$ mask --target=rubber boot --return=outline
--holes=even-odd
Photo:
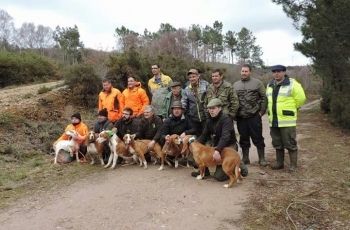
[[[289,172],[291,172],[291,173],[296,171],[297,169],[297,160],[298,150],[289,151],[291,150],[287,151],[289,152],[290,160],[290,165]]]
[[[205,169],[204,177],[205,176],[210,176],[210,172],[207,166]],[[200,173],[198,169],[198,172],[192,172],[191,175],[193,177],[197,177]]]
[[[240,168],[241,171],[240,172],[243,177],[246,177],[248,174],[248,169],[246,165],[245,166],[244,162],[241,161]]]
[[[242,158],[242,162],[245,164],[250,164],[249,155],[249,149],[242,149],[242,153],[243,157]]]
[[[267,165],[267,164],[265,160],[265,149],[263,148],[257,148],[258,158],[259,156],[259,162],[260,166],[266,167]]]
[[[284,150],[280,150],[276,149],[276,157],[277,161],[278,162],[271,164],[271,169],[276,170],[283,169],[284,167],[284,154],[285,156]]]

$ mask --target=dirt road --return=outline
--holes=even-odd
[[[174,229],[238,229],[233,222],[240,217],[240,213],[244,210],[243,206],[253,187],[253,180],[245,179],[242,184],[235,184],[230,190],[223,187],[224,182],[218,182],[211,178],[198,180],[190,176],[192,169],[182,168],[175,169],[167,167],[162,171],[157,171],[159,166],[151,165],[147,171],[135,165],[123,167],[118,164],[116,170],[108,170],[102,174],[89,175],[70,185],[48,193],[44,196],[32,196],[18,201],[16,205],[8,210],[0,212],[0,229],[9,230],[24,229],[28,230],[47,229]],[[271,151],[266,115],[264,117],[264,134],[266,138],[267,151]],[[261,176],[259,167],[250,165],[248,178]],[[251,148],[251,162],[257,164],[257,156],[255,148]],[[86,167],[101,167],[97,165],[92,166],[86,165]]]

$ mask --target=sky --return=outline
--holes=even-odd
[[[293,43],[302,41],[302,34],[294,28],[292,20],[286,16],[281,7],[268,0],[170,0],[53,0],[0,0],[0,7],[13,17],[16,29],[20,27],[25,22],[32,22],[36,25],[44,25],[55,29],[57,25],[61,27],[73,27],[77,25],[80,33],[81,39],[86,47],[105,50],[111,50],[116,46],[115,29],[124,26],[129,29],[142,34],[145,28],[152,32],[158,31],[161,23],[168,23],[177,28],[188,28],[193,24],[198,24],[203,27],[207,25],[212,26],[216,20],[223,23],[223,34],[229,30],[238,32],[244,27],[251,31],[256,38],[256,45],[262,47],[263,54],[262,58],[266,65],[282,64],[287,65],[305,65],[310,64],[310,60],[303,56],[300,52],[294,51]]]

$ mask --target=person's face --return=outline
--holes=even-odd
[[[74,117],[71,118],[71,123],[74,124],[78,124],[80,121],[78,118]]]
[[[197,84],[198,82],[199,77],[198,74],[191,74],[193,73],[189,74],[189,80],[191,84]]]
[[[212,107],[209,107],[208,109],[211,116],[212,117],[216,117],[221,110],[223,108],[216,106]]]
[[[135,82],[134,78],[130,77],[129,79],[128,77],[128,88],[132,88],[131,89],[135,87],[136,81]]]
[[[183,109],[181,108],[176,108],[176,107],[172,109],[174,116],[179,117],[183,114]]]
[[[98,116],[98,121],[101,122],[105,121],[107,118],[107,117],[99,115]]]
[[[111,90],[112,84],[109,82],[103,82],[103,89],[108,92],[112,91]]]
[[[251,73],[251,72],[248,67],[242,67],[241,70],[241,77],[242,79],[246,79],[250,77]]]
[[[127,111],[123,111],[122,115],[122,119],[125,121],[129,120],[131,117],[130,113]]]
[[[152,118],[153,114],[150,110],[146,110],[145,112],[144,110],[144,116],[147,120],[148,119]]]
[[[218,84],[222,82],[223,76],[218,73],[220,72],[215,72],[213,73],[212,74],[212,83],[214,84]]]
[[[155,75],[159,75],[160,71],[160,68],[156,65],[152,65],[151,70],[152,70],[152,74]]]
[[[171,87],[172,94],[178,96],[180,94],[181,88],[180,86],[174,86],[176,87]]]
[[[280,82],[284,79],[285,73],[285,71],[278,70],[276,70],[274,71],[273,72],[274,79],[278,82]]]

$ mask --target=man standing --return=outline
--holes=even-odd
[[[239,107],[239,103],[236,92],[230,83],[224,80],[222,71],[220,69],[216,69],[212,71],[212,84],[209,85],[206,96],[205,100],[205,104],[208,104],[213,98],[217,98],[220,99],[223,104],[222,107],[223,113],[229,115],[233,121],[236,117],[237,112]]]
[[[104,79],[102,83],[103,85],[103,89],[99,94],[99,98],[98,109],[99,111],[105,108],[107,109],[108,115],[108,119],[113,123],[120,118],[124,107],[124,97],[120,91],[112,86],[111,81],[107,79]]]
[[[182,105],[191,121],[196,131],[196,135],[199,136],[203,131],[206,119],[207,119],[205,110],[206,108],[205,100],[207,88],[208,88],[209,84],[208,82],[202,79],[199,79],[199,75],[197,69],[191,69],[187,74],[189,78],[190,84],[186,87],[184,91],[185,91],[183,96],[181,100]]]
[[[304,104],[306,97],[303,89],[300,83],[286,75],[286,67],[282,65],[277,65],[272,67],[272,70],[274,78],[267,86],[266,93],[268,100],[268,114],[269,118],[270,132],[272,139],[272,144],[276,151],[276,156],[277,162],[271,165],[272,170],[276,170],[284,168],[284,158],[285,154],[284,149],[288,150],[290,158],[290,167],[289,172],[293,172],[296,171],[298,150],[296,138],[297,112],[300,107]]]
[[[218,162],[222,160],[220,155],[223,148],[228,147],[237,148],[236,143],[237,142],[232,120],[228,115],[223,113],[222,108],[223,104],[220,99],[214,98],[209,102],[207,106],[210,114],[210,116],[206,122],[206,124],[202,134],[197,139],[201,144],[205,144],[210,136],[211,140],[211,146],[215,146],[215,150],[213,153],[213,158]],[[214,178],[219,181],[225,181],[229,178],[222,169],[222,165],[217,165],[216,170],[214,174]],[[245,165],[241,163],[240,167],[242,176],[247,176],[248,170]],[[192,172],[190,176],[197,177],[199,174],[199,172]],[[205,177],[210,175],[208,168],[207,167],[205,171]]]
[[[169,92],[166,96],[164,100],[163,112],[162,114],[163,120],[167,118],[172,114],[172,110],[171,108],[174,103],[175,102],[177,101],[181,103],[181,100],[185,90],[181,89],[181,85],[180,82],[172,82],[170,86],[171,88],[171,92]]]
[[[128,79],[128,85],[126,89],[122,93],[124,97],[125,103],[125,107],[131,108],[133,110],[132,117],[136,117],[139,118],[143,115],[144,109],[145,106],[149,105],[149,99],[145,90],[141,88],[141,83],[136,81],[135,77],[130,76]]]
[[[156,115],[162,118],[163,106],[164,99],[167,94],[169,91],[169,87],[172,81],[172,79],[168,76],[163,74],[160,69],[160,65],[156,64],[153,64],[155,65],[152,65],[152,73],[154,76],[149,80],[148,85],[149,91],[151,92],[152,96],[151,105],[154,107]]]
[[[252,67],[248,64],[244,64],[241,69],[241,80],[236,82],[234,85],[234,89],[236,90],[238,96],[239,102],[239,108],[237,116],[237,128],[240,135],[239,145],[242,149],[243,156],[242,161],[246,164],[250,164],[249,154],[249,150],[251,146],[250,137],[252,140],[253,144],[257,147],[257,151],[259,159],[259,164],[264,167],[268,164],[265,161],[265,147],[264,138],[262,135],[262,121],[261,117],[265,114],[267,106],[267,101],[265,88],[263,84],[260,80],[251,77],[251,73]]]

